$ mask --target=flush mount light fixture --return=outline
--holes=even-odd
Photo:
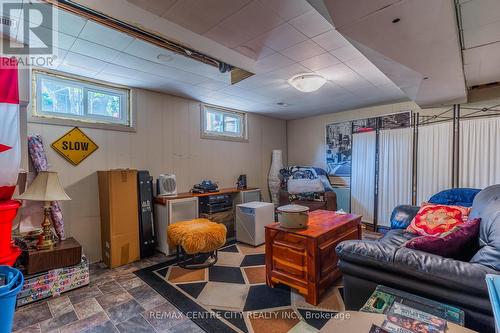
[[[289,84],[298,90],[304,92],[312,92],[317,90],[323,86],[326,82],[326,79],[322,76],[318,74],[312,73],[304,73],[302,74],[296,75],[289,79],[288,82]]]

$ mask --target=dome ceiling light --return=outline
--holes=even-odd
[[[296,75],[289,79],[288,82],[291,86],[300,91],[305,92],[312,92],[317,90],[323,86],[326,82],[326,79],[322,76],[318,74],[312,73],[304,73],[302,74]]]

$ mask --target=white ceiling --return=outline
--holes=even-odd
[[[243,60],[251,58],[255,75],[231,87],[228,74],[221,74],[216,68],[170,52],[101,25],[59,10],[57,60],[52,69],[134,87],[170,93],[217,105],[289,119],[356,108],[364,106],[407,100],[407,96],[304,0],[184,0],[180,1],[150,0],[128,0],[141,8],[152,12],[150,17],[162,17],[238,52]],[[325,76],[329,81],[318,91],[308,94],[297,91],[286,82],[293,75],[313,71]],[[160,54],[171,56],[171,61],[163,62],[156,57]],[[288,106],[278,106],[277,102],[285,102]],[[94,2],[100,5],[111,4],[107,2]],[[127,5],[140,11],[138,7]]]
[[[468,87],[495,82],[500,82],[500,1],[496,0],[462,0],[458,3],[462,30],[464,67]]]
[[[341,33],[355,43],[358,49],[392,80],[413,100],[422,107],[465,102],[467,98],[467,89],[465,81],[454,1],[442,0],[322,0],[333,22]]]

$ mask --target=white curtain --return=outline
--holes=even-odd
[[[460,187],[484,188],[490,185],[496,184],[500,184],[500,118],[477,118],[479,119],[461,120],[460,124],[459,183]]]
[[[417,204],[427,201],[432,195],[442,190],[452,188],[452,163],[453,141],[453,122],[442,123],[422,126],[418,130],[418,146],[417,169]]]
[[[365,133],[353,134],[352,149],[351,197],[351,213],[362,215],[363,222],[373,223],[375,178],[375,164],[376,142],[376,132],[369,132]]]
[[[411,127],[402,129],[384,130],[380,131],[379,146],[379,181],[378,204],[378,226],[390,226],[390,216],[394,207],[401,204],[411,204],[412,160],[412,139],[413,135]]]

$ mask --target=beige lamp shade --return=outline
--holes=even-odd
[[[44,201],[48,202],[55,201],[71,200],[62,187],[56,172],[44,171],[40,171],[39,173],[28,188],[24,193],[16,197],[16,199],[24,200],[39,201]]]

